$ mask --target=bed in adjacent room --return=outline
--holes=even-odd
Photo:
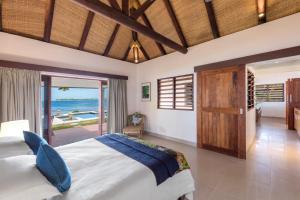
[[[169,149],[151,144],[145,141],[117,134],[111,134],[100,137],[86,140],[55,148],[58,153],[64,160],[70,171],[72,181],[70,189],[58,195],[51,191],[52,196],[47,196],[46,199],[65,200],[138,200],[176,200],[183,196],[189,200],[193,200],[194,183],[189,166],[182,154]],[[26,164],[35,168],[35,159],[29,158]],[[27,190],[17,192],[24,192],[27,196],[23,195],[24,199],[32,199]],[[40,180],[44,185],[46,178],[40,173]],[[0,193],[5,192],[0,187]],[[14,199],[13,195],[8,199]],[[10,195],[15,192],[10,191]],[[52,187],[47,190],[52,190]],[[1,198],[6,196],[0,196]]]

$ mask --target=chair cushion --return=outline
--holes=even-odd
[[[129,132],[133,132],[133,133],[141,131],[141,127],[137,126],[127,126],[129,127],[125,127],[123,130],[123,132],[126,132],[124,133]]]
[[[61,192],[65,192],[66,191],[70,188],[71,184],[71,174],[69,169],[66,164],[62,158],[52,147],[47,144],[42,144],[39,149],[36,160],[37,167],[41,172],[49,181],[51,183]]]
[[[31,149],[33,151],[34,155],[37,155],[39,148],[41,144],[47,144],[46,139],[45,141],[42,137],[35,133],[27,131],[23,131],[24,139],[26,143]]]
[[[132,120],[132,124],[135,126],[139,125],[141,123],[142,119],[143,118],[138,117],[135,115],[133,115]]]

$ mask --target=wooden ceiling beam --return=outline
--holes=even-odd
[[[46,22],[44,32],[44,41],[46,42],[50,42],[51,37],[51,33],[53,20],[55,5],[55,0],[50,0],[50,4],[49,9],[46,15]]]
[[[103,56],[107,56],[108,55],[110,50],[112,46],[116,36],[119,30],[120,26],[120,24],[116,24],[115,28],[107,44],[107,45],[103,54]]]
[[[142,52],[144,56],[147,60],[150,60],[150,58],[148,54],[144,48],[143,48],[142,44],[138,41],[138,42],[140,45],[140,49]]]
[[[119,10],[121,10],[121,8],[118,3],[117,0],[108,0],[111,6],[116,9]]]
[[[188,47],[188,45],[184,35],[177,18],[173,8],[171,4],[170,0],[164,0],[164,3],[166,7],[173,24],[176,31],[182,44],[184,47]]]
[[[145,13],[144,12],[141,16],[141,17],[144,22],[146,26],[152,30],[154,30],[153,27]],[[156,41],[155,42],[162,55],[166,55],[166,52],[164,48],[161,44]],[[140,7],[141,5],[139,1],[140,0],[136,0],[137,3]]]
[[[214,9],[212,4],[212,0],[204,0],[205,5],[209,20],[211,28],[214,38],[219,38],[220,36],[220,35],[216,19]]]
[[[150,59],[149,55],[143,47],[141,43],[139,42],[138,35],[136,32],[132,31],[132,34],[133,40],[138,42],[140,50],[141,50],[144,56],[147,60],[151,60]]]
[[[103,56],[108,56],[110,50],[115,40],[115,38],[119,30],[120,26],[120,24],[116,24],[116,25],[108,42],[106,46],[105,50],[103,54]],[[122,10],[121,9],[117,1],[115,0],[109,0],[110,5],[114,8],[118,10]]]
[[[139,23],[135,20],[128,16],[124,14],[119,10],[113,8],[99,1],[91,0],[71,0],[75,3],[84,7],[89,10],[108,18],[114,21],[127,27],[132,30],[142,34],[152,39],[173,49],[182,53],[187,53],[187,48],[180,45],[162,35]]]
[[[131,47],[129,46],[126,51],[122,60],[125,61],[127,60],[129,53],[131,49]]]
[[[89,11],[86,21],[84,29],[82,35],[79,46],[79,48],[77,49],[82,50],[83,50],[87,39],[88,35],[89,32],[93,21],[94,15],[94,13],[90,11]]]
[[[130,16],[135,19],[137,19],[142,15],[143,15],[148,8],[156,1],[154,0],[147,0],[146,2],[141,5],[139,5],[139,8],[133,12],[132,12]]]
[[[149,20],[145,14],[143,14],[142,17],[142,19],[146,25],[147,26],[152,30],[154,30],[152,26],[152,25]],[[166,55],[166,52],[164,48],[159,42],[155,41],[156,44],[162,55]]]
[[[129,0],[122,0],[122,12],[127,15],[129,15]]]

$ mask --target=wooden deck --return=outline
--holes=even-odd
[[[54,136],[52,136],[52,145],[56,147],[59,146],[76,142],[86,139],[92,138],[96,137],[100,135],[97,124],[93,125],[82,126],[73,128],[71,128],[54,131]],[[103,124],[103,132],[106,132],[107,128],[107,124]]]

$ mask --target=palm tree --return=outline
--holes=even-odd
[[[66,91],[69,90],[69,87],[59,87],[58,90]]]

